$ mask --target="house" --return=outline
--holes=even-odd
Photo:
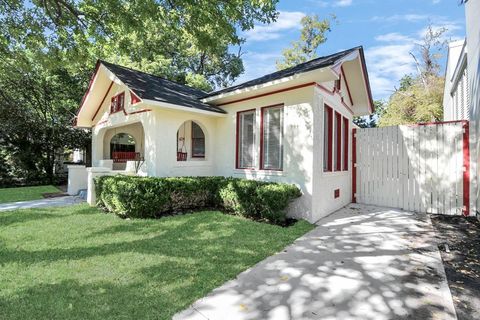
[[[72,167],[69,179],[72,185],[71,194],[87,186],[85,175],[88,170],[90,193],[92,176],[126,171],[148,176],[229,176],[292,183],[300,187],[304,195],[290,208],[291,214],[313,222],[351,202],[352,198],[352,117],[371,114],[373,107],[363,48],[357,47],[320,58],[237,85],[209,93],[141,72],[103,61],[98,61],[88,89],[82,100],[76,120],[76,127],[92,128],[92,168]]]
[[[445,82],[443,104],[444,121],[465,120],[469,119],[470,102],[467,67],[467,48],[465,39],[449,43],[448,50],[445,77]]]
[[[472,165],[472,189],[479,190],[480,167],[478,163],[480,152],[480,145],[478,137],[480,136],[480,23],[478,16],[478,12],[480,12],[480,0],[466,0],[461,2],[465,5],[466,25],[466,39],[450,43],[449,46],[448,57],[446,69],[444,98],[444,121],[457,120],[470,120],[469,124],[470,144],[470,161]],[[480,207],[480,197],[477,190],[474,196],[476,200],[476,207]]]

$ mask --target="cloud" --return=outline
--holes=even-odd
[[[338,0],[340,1],[336,1],[332,4],[333,6],[344,7],[352,5],[353,0]]]
[[[405,42],[414,41],[416,40],[412,38],[401,34],[399,33],[393,32],[395,33],[390,33],[382,35],[376,36],[375,39],[376,41],[385,42]]]
[[[247,40],[251,42],[256,41],[265,41],[270,40],[277,39],[281,37],[285,31],[293,29],[300,29],[301,27],[300,21],[306,14],[302,12],[279,11],[279,15],[276,22],[266,25],[257,25],[252,29],[245,32],[244,35]]]
[[[245,53],[242,57],[245,68],[245,72],[234,82],[237,84],[253,79],[257,78],[276,71],[276,60],[280,59],[282,55],[280,53],[272,52],[266,53],[262,53],[250,51]]]
[[[425,21],[431,19],[435,19],[436,17],[430,15],[422,14],[405,14],[401,15],[397,14],[396,15],[386,16],[375,16],[370,19],[372,21],[394,22],[404,22],[402,21],[410,22],[414,22]]]

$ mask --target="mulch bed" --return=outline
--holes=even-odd
[[[438,242],[455,307],[458,319],[480,319],[480,222],[474,217],[470,217],[439,215],[432,215],[431,218]]]

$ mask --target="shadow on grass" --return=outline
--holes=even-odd
[[[11,279],[0,279],[0,319],[108,319],[131,318],[148,319],[169,319],[177,312],[242,271],[281,249],[312,227],[305,223],[287,228],[258,223],[216,212],[202,212],[153,220],[124,220],[84,206],[76,206],[69,209],[65,208],[19,211],[6,217],[10,228],[0,249],[1,265],[8,268]],[[37,230],[54,234],[56,238],[46,246]],[[23,229],[33,223],[36,229]],[[31,241],[23,247],[23,239]],[[60,218],[52,224],[50,218]],[[23,233],[17,239],[18,232]]]

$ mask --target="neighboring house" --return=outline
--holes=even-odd
[[[443,103],[444,119],[446,121],[459,120],[469,120],[470,102],[467,66],[467,48],[465,39],[449,43],[447,61],[446,65],[445,84]]]
[[[208,93],[148,74],[99,60],[80,107],[76,121],[78,127],[92,128],[92,162],[94,167],[109,167],[115,170],[124,170],[135,160],[136,165],[142,164],[137,173],[149,176],[230,176],[298,184],[304,195],[292,205],[291,213],[313,222],[351,202],[352,196],[352,163],[351,154],[353,117],[369,114],[374,110],[362,46],[323,57],[228,88]]]

